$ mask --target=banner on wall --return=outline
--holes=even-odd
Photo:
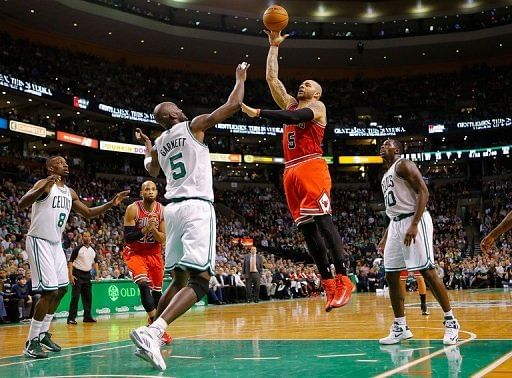
[[[384,163],[382,157],[378,156],[339,156],[338,160],[339,164],[350,164],[354,165],[363,164],[380,164]]]
[[[146,150],[145,147],[146,146],[131,144],[116,142],[100,140],[100,150],[110,151],[114,152],[118,152],[136,154],[144,155]]]
[[[32,135],[37,137],[46,138],[47,136],[47,131],[45,127],[38,126],[22,122],[11,120],[9,123],[9,129],[12,131],[25,134]]]
[[[98,140],[70,133],[59,131],[57,131],[57,140],[60,141],[64,142],[83,146],[97,149],[99,144]]]

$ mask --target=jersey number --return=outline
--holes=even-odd
[[[291,132],[287,134],[288,146],[289,149],[294,149],[296,145],[295,138],[295,132]]]
[[[384,198],[385,202],[385,206],[387,207],[391,207],[395,205],[396,205],[396,200],[393,191],[389,191],[385,197]]]
[[[183,161],[176,161],[184,156],[182,154],[181,152],[175,155],[174,155],[169,158],[171,168],[172,176],[173,179],[176,180],[180,179],[186,176],[186,170],[185,165]]]
[[[66,214],[64,213],[60,213],[59,215],[59,219],[57,225],[58,227],[62,227],[66,219]]]

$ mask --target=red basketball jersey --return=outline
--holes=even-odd
[[[140,231],[146,226],[148,225],[150,218],[156,218],[158,223],[156,228],[159,229],[161,221],[163,223],[162,208],[160,202],[155,202],[153,209],[151,212],[144,210],[143,201],[141,200],[135,202],[137,209],[136,227]],[[155,241],[151,233],[145,235],[140,239],[131,243],[126,243],[126,247],[136,253],[140,252],[145,253],[161,253],[161,244]]]
[[[283,125],[283,141],[282,139],[284,153],[285,167],[289,167],[307,160],[322,157],[323,151],[321,145],[324,135],[325,125],[322,124],[314,120],[311,121],[303,122],[296,125]],[[298,105],[296,104],[288,107],[288,110],[296,110]]]

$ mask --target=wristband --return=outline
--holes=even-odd
[[[151,163],[152,162],[152,158],[151,156],[144,158],[144,165],[145,169],[149,172]]]

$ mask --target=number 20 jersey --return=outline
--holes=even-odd
[[[158,153],[158,161],[166,177],[166,189],[165,198],[172,199],[199,198],[213,202],[213,183],[211,162],[208,148],[205,144],[198,141],[194,136],[190,128],[190,122],[186,121],[175,125],[161,134],[155,141],[155,147]]]
[[[384,175],[381,183],[386,209],[386,214],[391,218],[404,214],[415,213],[417,200],[418,195],[406,180],[397,174],[396,169],[397,164],[405,159],[401,158],[395,161]]]

